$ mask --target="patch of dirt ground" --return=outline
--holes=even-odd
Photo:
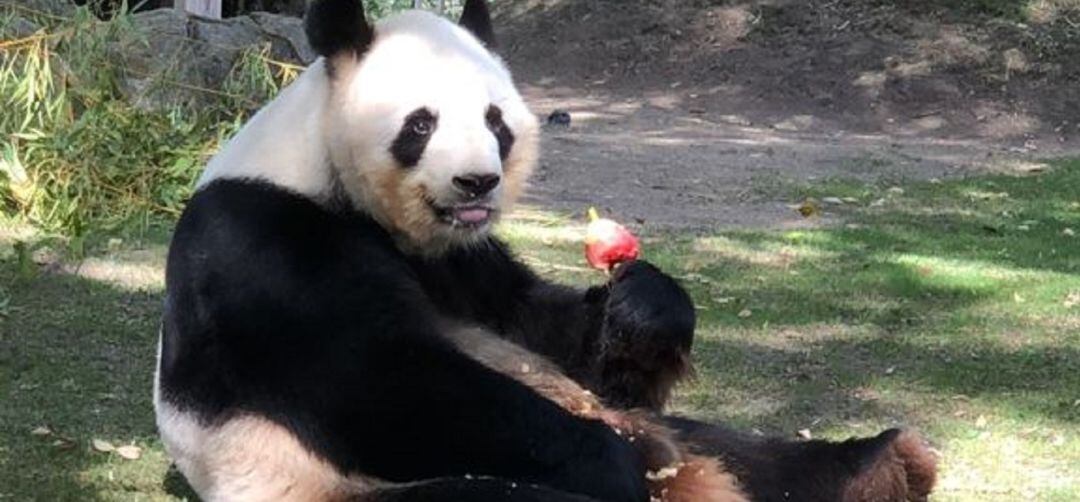
[[[876,2],[872,0],[619,1],[611,0],[512,0],[496,4],[501,49],[535,112],[543,116],[557,109],[570,112],[571,126],[545,126],[543,160],[534,180],[530,201],[545,207],[574,213],[596,204],[625,221],[678,229],[769,228],[812,225],[791,209],[785,185],[833,177],[892,182],[958,176],[989,171],[1024,171],[1040,159],[1080,154],[1080,14],[1063,11],[1028,23],[942,7],[948,2]]]

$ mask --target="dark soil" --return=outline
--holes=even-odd
[[[1025,24],[1006,16],[938,5],[951,3],[928,0],[897,2],[844,0],[764,1],[717,1],[515,0],[496,3],[501,49],[538,114],[565,108],[574,120],[569,128],[548,128],[543,161],[534,192],[536,202],[554,209],[576,211],[589,204],[605,205],[621,217],[679,227],[783,226],[807,224],[789,209],[784,190],[768,190],[786,182],[838,177],[878,180],[926,179],[989,170],[1027,169],[1030,160],[1080,152],[1080,14],[1075,22],[1063,13]]]

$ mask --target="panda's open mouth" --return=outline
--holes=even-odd
[[[431,206],[438,219],[443,223],[453,226],[457,226],[469,228],[478,228],[483,226],[491,221],[496,212],[494,208],[484,205],[459,205],[450,207],[440,206],[432,203]]]

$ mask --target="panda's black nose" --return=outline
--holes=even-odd
[[[500,183],[500,176],[497,174],[468,174],[470,175],[457,176],[453,177],[453,182],[456,187],[471,197],[478,197],[486,194],[495,188]]]

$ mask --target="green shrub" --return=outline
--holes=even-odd
[[[120,92],[124,70],[109,51],[133,43],[146,43],[132,24],[132,17],[122,12],[110,21],[99,21],[85,8],[78,8],[70,20],[14,4],[0,4],[0,34],[6,33],[4,26],[19,16],[43,27],[34,34],[17,39],[0,37],[0,210],[5,217],[23,220],[47,232],[68,238],[80,248],[87,238],[144,233],[152,227],[170,224],[182,209],[205,162],[245,119],[298,74],[300,68],[270,60],[268,46],[245,50],[220,88],[197,90],[208,95],[200,107],[178,106],[163,110],[148,110],[129,103]],[[368,0],[368,9],[373,19],[412,6],[412,0]],[[446,0],[443,4],[450,16],[461,10],[461,0]],[[166,77],[152,85],[179,85]],[[424,8],[437,7],[439,0],[425,0]]]
[[[71,20],[28,13],[43,29],[26,38],[0,41],[0,128],[0,207],[7,217],[22,219],[47,231],[81,241],[90,236],[139,233],[156,225],[171,222],[179,213],[205,161],[248,115],[298,73],[296,67],[276,64],[268,58],[266,48],[250,49],[241,57],[220,89],[209,89],[207,105],[156,110],[139,108],[126,101],[119,91],[123,70],[108,53],[110,47],[127,37],[141,43],[128,15],[101,22],[81,8]],[[29,15],[24,9],[0,11],[0,20]]]

